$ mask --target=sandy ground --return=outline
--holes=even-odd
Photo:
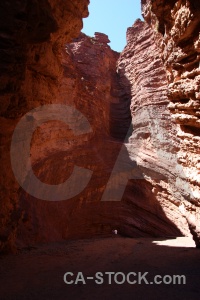
[[[71,241],[46,245],[42,245],[36,248],[24,250],[19,254],[0,257],[0,300],[48,300],[52,299],[65,300],[76,300],[83,299],[88,300],[109,299],[174,299],[186,299],[191,300],[200,299],[200,249],[195,249],[193,241],[189,238],[165,239],[147,239],[142,238],[138,239],[125,238],[117,237],[100,238],[91,240],[85,240]],[[155,284],[147,284],[142,280],[141,284],[130,284],[126,282],[120,285],[115,283],[114,275],[111,276],[112,284],[109,284],[108,277],[104,272],[122,272],[126,275],[131,272],[149,272],[147,278],[149,283],[153,281],[155,275],[186,275],[186,284],[177,285]],[[75,276],[66,278],[76,280],[77,272],[83,272],[84,277],[86,284],[80,281],[75,284],[69,285],[64,283],[63,277],[66,272],[73,272]],[[87,279],[88,276],[95,276],[96,272],[102,272],[104,275],[104,284],[96,284],[95,280]],[[122,281],[122,275],[118,275],[117,280]],[[130,277],[131,282],[138,277]]]

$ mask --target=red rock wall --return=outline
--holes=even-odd
[[[41,241],[58,240],[65,238],[78,238],[95,236],[101,234],[110,233],[112,229],[112,223],[119,223],[118,216],[109,217],[112,211],[112,203],[101,204],[100,199],[121,146],[120,142],[116,144],[110,136],[110,106],[112,102],[118,102],[119,94],[112,95],[116,80],[116,64],[119,54],[111,50],[107,44],[109,41],[107,36],[97,33],[93,39],[82,34],[70,44],[66,44],[63,53],[62,63],[64,68],[64,72],[60,86],[60,103],[75,107],[86,117],[90,124],[92,131],[89,135],[75,136],[67,126],[58,122],[50,122],[40,127],[34,135],[32,142],[32,164],[36,175],[44,182],[50,184],[58,184],[64,182],[71,175],[74,165],[91,170],[93,174],[92,178],[85,190],[70,200],[54,202],[39,200],[29,196],[22,192],[20,196],[20,206],[26,215],[18,230],[18,240],[22,243],[37,243]]]
[[[153,202],[146,208],[150,213],[152,206],[156,205],[161,207],[164,215],[176,225],[183,233],[188,234],[187,224],[181,216],[178,208],[180,201],[180,192],[174,184],[179,174],[176,169],[177,163],[177,153],[179,145],[176,135],[176,127],[173,123],[168,107],[169,101],[167,95],[167,81],[166,72],[161,57],[161,52],[155,42],[157,35],[147,23],[137,20],[133,26],[127,30],[127,45],[125,49],[122,53],[118,62],[118,73],[124,73],[130,84],[132,122],[133,126],[133,131],[128,143],[126,145],[131,160],[135,161],[141,170],[144,177],[144,185],[150,183]],[[137,184],[140,186],[140,179]],[[161,212],[159,217],[162,219]],[[136,205],[143,205],[139,203]]]
[[[1,197],[0,245],[0,248],[12,248],[16,240],[16,233],[19,223],[22,218],[22,213],[19,201],[19,187],[13,175],[10,163],[10,147],[11,137],[14,129],[21,116],[31,109],[43,104],[54,103],[59,101],[59,94],[58,87],[63,71],[61,64],[61,59],[62,45],[67,41],[78,35],[82,27],[82,18],[88,16],[88,0],[82,1],[56,1],[52,0],[32,1],[21,0],[19,1],[5,1],[0,4],[0,25],[1,29],[0,40],[0,88],[1,104],[0,108],[1,120]]]
[[[84,168],[89,169],[93,172],[92,178],[86,188],[78,195],[69,200],[56,202],[52,202],[35,199],[21,191],[20,196],[20,207],[23,211],[23,218],[17,230],[18,245],[28,245],[46,241],[53,241],[63,239],[89,237],[110,234],[113,228],[117,228],[119,233],[130,236],[151,236],[176,235],[180,232],[167,219],[151,191],[152,185],[142,179],[131,183],[127,189],[122,200],[118,202],[107,201],[103,203],[101,200],[110,176],[121,149],[127,131],[130,125],[130,106],[129,86],[123,73],[116,73],[116,64],[120,54],[111,50],[107,44],[109,41],[106,35],[96,33],[94,39],[82,34],[70,44],[66,44],[63,58],[64,74],[60,88],[60,102],[75,107],[89,120],[92,130],[91,134],[75,137],[67,126],[54,121],[42,126],[35,132],[32,142],[31,158],[35,174],[44,182],[50,184],[58,184],[64,182],[71,174],[74,164]],[[128,155],[125,156],[126,163],[130,164]],[[120,176],[124,174],[122,169]]]
[[[199,45],[200,41],[199,31],[200,21],[200,5],[198,1],[178,1],[171,6],[171,14],[167,21],[164,18],[165,24],[165,31],[161,30],[163,21],[155,2],[152,7],[153,13],[156,12],[157,21],[163,36],[162,43],[162,57],[167,72],[168,86],[167,92],[170,101],[169,108],[172,115],[172,118],[177,125],[177,133],[180,149],[177,155],[179,165],[184,175],[180,176],[180,184],[186,187],[186,199],[198,207],[200,204],[200,164],[199,166],[200,126],[199,112],[200,106],[200,70],[199,66],[200,60],[200,49]]]
[[[18,1],[15,6],[8,1],[0,4],[3,15],[0,19],[4,30],[1,36],[1,123],[1,161],[1,209],[0,248],[5,251],[19,247],[63,239],[87,237],[110,234],[112,229],[118,229],[121,234],[132,236],[160,236],[189,234],[188,225],[177,208],[183,201],[191,211],[198,215],[199,199],[198,133],[199,85],[198,79],[199,45],[198,21],[199,7],[195,1],[142,1],[143,12],[146,22],[138,21],[127,31],[127,46],[120,56],[108,46],[108,36],[97,32],[93,38],[81,34],[77,38],[82,26],[82,17],[87,16],[87,1],[45,1],[39,2]],[[76,136],[66,124],[56,121],[47,122],[35,131],[31,144],[31,159],[34,173],[42,182],[53,185],[63,183],[72,173],[74,164],[92,171],[93,175],[85,191],[70,200],[53,202],[36,199],[23,191],[16,182],[10,164],[10,144],[13,131],[21,116],[39,105],[57,103],[75,106],[88,120],[92,129],[90,134]],[[120,202],[101,201],[121,149],[123,149],[121,165],[114,179],[123,183],[130,169],[134,173],[129,182]],[[77,37],[71,44],[67,44],[73,37]],[[4,14],[8,18],[5,26]],[[132,127],[129,126],[132,115]]]
[[[142,168],[144,177],[153,187],[152,191],[167,217],[185,234],[189,234],[187,223],[178,210],[180,203],[184,203],[187,208],[195,217],[198,224],[200,199],[199,188],[199,101],[198,97],[199,89],[199,43],[199,5],[194,1],[142,1],[143,14],[146,22],[136,21],[132,28],[128,28],[127,37],[128,43],[119,60],[118,70],[124,73],[131,83],[131,105],[133,132],[127,147],[130,157]]]
[[[168,96],[170,103],[168,107],[171,113],[174,122],[177,128],[177,135],[179,143],[179,150],[177,154],[177,168],[180,172],[176,182],[177,190],[181,191],[182,198],[181,199],[185,206],[189,216],[188,222],[196,241],[196,245],[199,247],[200,238],[199,234],[200,222],[200,163],[199,165],[200,153],[200,121],[199,117],[200,111],[200,99],[199,95],[200,89],[200,49],[199,45],[200,39],[199,31],[200,23],[200,5],[199,1],[184,1],[180,0],[178,1],[169,3],[165,1],[162,2],[164,8],[168,13],[161,16],[160,3],[157,1],[152,2],[152,15],[155,15],[158,29],[162,35],[162,41],[161,45],[162,53],[162,58],[166,69],[168,82]],[[192,219],[192,226],[189,219]]]

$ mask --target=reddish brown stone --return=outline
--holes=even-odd
[[[199,93],[199,20],[199,4],[193,1],[158,1],[142,0],[142,8],[145,22],[137,20],[127,33],[127,45],[121,55],[110,49],[108,37],[101,33],[95,33],[95,37],[88,37],[82,33],[78,36],[82,26],[82,18],[87,16],[87,1],[31,1],[27,4],[19,0],[14,6],[10,1],[2,2],[0,12],[4,14],[0,19],[4,31],[1,35],[1,123],[1,183],[1,208],[0,249],[6,251],[16,247],[63,239],[87,237],[110,234],[114,228],[121,234],[132,236],[174,236],[190,233],[187,222],[177,207],[183,202],[192,215],[199,216],[200,199],[199,192]],[[47,122],[35,130],[31,144],[31,157],[34,173],[42,182],[53,185],[63,183],[71,174],[75,165],[91,170],[94,174],[88,185],[82,193],[72,199],[59,202],[51,202],[33,198],[20,188],[13,174],[10,162],[10,144],[13,131],[21,117],[32,109],[42,105],[58,103],[74,106],[88,119],[92,129],[91,133],[76,137],[67,124],[57,121]],[[115,202],[102,202],[101,200],[123,144],[123,153],[120,167],[114,177],[114,190],[117,182],[122,185],[128,174],[132,174],[121,201]],[[133,128],[130,127],[131,115]],[[66,44],[74,39],[71,44]]]
[[[1,160],[1,204],[0,239],[0,249],[8,249],[15,247],[18,224],[23,220],[23,214],[19,199],[20,189],[13,175],[10,163],[10,144],[13,131],[21,116],[37,106],[57,102],[59,93],[58,88],[59,82],[62,77],[63,70],[61,64],[61,53],[64,42],[70,42],[72,38],[78,35],[82,27],[82,18],[88,15],[88,0],[80,1],[57,1],[53,0],[35,1],[21,1],[5,1],[0,4],[0,25],[1,29],[0,40],[0,45],[1,49],[0,54],[0,88],[1,104],[0,108],[1,124],[1,148],[0,152]]]

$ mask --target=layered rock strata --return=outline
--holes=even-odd
[[[145,22],[137,20],[127,33],[127,46],[120,56],[108,46],[109,40],[107,36],[97,32],[94,37],[88,37],[82,33],[77,37],[82,26],[82,18],[88,15],[87,7],[88,1],[68,1],[64,3],[44,0],[40,3],[36,1],[19,1],[14,5],[7,1],[1,5],[1,49],[1,145],[2,169],[0,247],[5,251],[19,247],[63,239],[89,237],[108,234],[116,228],[121,234],[131,236],[175,236],[189,233],[189,226],[196,233],[196,227],[188,223],[178,208],[182,202],[193,217],[199,218],[199,73],[199,5],[194,1],[142,1],[142,8]],[[10,161],[10,147],[13,131],[22,116],[32,109],[45,104],[60,104],[76,108],[89,122],[91,128],[90,132],[77,136],[69,125],[57,120],[53,120],[46,122],[36,129],[31,140],[31,161],[34,173],[44,184],[55,185],[64,183],[72,174],[75,165],[91,171],[93,175],[86,188],[80,193],[69,200],[61,201],[44,201],[28,194],[19,186],[13,174]],[[27,120],[38,122],[35,112],[27,115]],[[112,202],[118,198],[118,190],[121,194],[120,201]],[[75,37],[72,43],[65,44]],[[105,194],[111,187],[111,193]],[[4,14],[8,18],[5,23]]]
[[[199,231],[200,227],[200,155],[200,117],[200,99],[199,95],[200,91],[200,35],[199,31],[200,25],[200,3],[197,1],[182,1],[180,0],[172,3],[162,2],[166,10],[170,4],[170,14],[169,18],[163,17],[156,1],[152,2],[152,15],[155,14],[159,31],[160,31],[163,37],[161,45],[162,55],[163,61],[167,72],[168,86],[168,97],[170,101],[169,108],[172,115],[172,118],[177,126],[177,134],[179,141],[179,151],[177,155],[177,159],[178,167],[183,171],[179,179],[179,184],[184,191],[184,202],[191,218],[186,217],[191,232],[198,247],[199,247],[200,235]]]
[[[198,97],[199,85],[199,5],[194,1],[142,1],[142,7],[145,24],[139,20],[127,31],[128,44],[121,56],[118,67],[118,72],[123,72],[131,83],[131,106],[133,129],[133,133],[127,145],[129,156],[142,168],[144,177],[148,181],[153,185],[153,193],[168,217],[185,234],[189,234],[187,223],[180,214],[178,208],[182,202],[190,213],[195,219],[198,224],[200,199],[199,188],[199,115],[199,101]],[[198,230],[198,225],[196,231],[195,235]]]
[[[130,92],[131,96],[131,107],[133,131],[128,143],[126,145],[127,150],[132,161],[135,161],[142,171],[145,180],[151,184],[152,193],[162,208],[165,215],[186,235],[188,231],[185,220],[181,216],[178,208],[181,198],[181,190],[177,188],[176,183],[177,178],[180,178],[181,173],[177,169],[177,154],[179,147],[179,143],[176,134],[176,127],[172,121],[171,115],[168,108],[169,101],[167,95],[167,80],[165,68],[161,58],[161,52],[156,43],[157,35],[147,23],[137,20],[133,26],[127,30],[127,45],[125,49],[122,53],[118,62],[118,74],[123,73],[130,83],[131,88]],[[151,206],[149,206],[148,210],[151,210]]]
[[[92,178],[84,190],[70,200],[55,202],[44,201],[31,197],[23,192],[20,193],[20,207],[23,208],[24,218],[18,229],[18,239],[20,245],[37,243],[41,241],[57,240],[71,238],[79,238],[110,234],[113,228],[117,228],[120,234],[131,236],[155,236],[176,235],[181,234],[167,218],[151,192],[152,186],[141,177],[137,180],[133,180],[125,192],[121,201],[113,202],[107,197],[106,202],[101,200],[123,144],[130,126],[130,84],[124,74],[116,72],[116,64],[119,57],[118,53],[111,50],[107,44],[109,41],[107,36],[99,33],[93,38],[82,33],[72,43],[66,44],[63,58],[64,74],[60,88],[60,95],[61,103],[74,107],[86,117],[90,124],[92,131],[87,135],[77,136],[66,126],[57,122],[45,124],[36,131],[32,140],[31,158],[35,174],[42,181],[49,184],[60,184],[69,178],[75,165],[92,171]],[[123,158],[127,164],[135,164],[129,159],[128,152]],[[123,176],[127,172],[122,169],[119,176]]]

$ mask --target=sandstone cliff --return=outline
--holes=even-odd
[[[131,121],[130,110],[130,83],[124,75],[116,72],[116,66],[119,54],[111,50],[108,44],[108,36],[96,32],[94,39],[82,33],[72,43],[66,44],[62,60],[64,72],[60,88],[60,101],[66,105],[74,106],[88,119],[92,130],[90,134],[76,137],[67,126],[58,122],[50,122],[41,126],[34,134],[32,141],[31,158],[35,173],[40,180],[49,184],[60,184],[69,178],[75,165],[88,169],[93,172],[91,180],[83,191],[70,200],[54,202],[39,200],[20,191],[20,207],[23,211],[23,218],[18,227],[17,234],[18,245],[29,245],[44,241],[53,241],[63,239],[88,237],[111,234],[113,228],[117,228],[119,233],[130,236],[155,236],[176,235],[180,233],[163,212],[161,207],[151,191],[152,187],[141,175],[128,186],[121,202],[101,201],[109,179],[119,155]],[[122,164],[134,165],[127,152],[122,154]],[[120,179],[127,174],[123,166],[118,175]]]
[[[155,42],[160,51],[167,77],[167,96],[170,102],[168,106],[170,113],[171,121],[175,126],[175,136],[178,143],[177,162],[175,169],[171,170],[171,174],[176,174],[176,178],[173,185],[179,194],[172,195],[173,198],[183,202],[188,209],[196,218],[197,225],[199,221],[200,191],[199,146],[200,141],[199,120],[199,62],[200,58],[199,53],[199,29],[200,23],[199,19],[200,11],[200,4],[196,1],[142,1],[143,14],[146,21],[156,34]]]
[[[19,1],[13,6],[9,0],[1,5],[3,15],[1,19],[1,98],[1,151],[1,209],[0,248],[5,251],[19,247],[63,239],[86,237],[108,234],[114,229],[118,229],[121,234],[132,236],[175,236],[189,233],[188,225],[178,208],[182,202],[193,215],[199,217],[199,92],[199,5],[194,1],[142,1],[142,9],[145,22],[138,20],[127,32],[127,45],[121,54],[111,50],[108,44],[109,40],[105,34],[95,33],[95,37],[87,37],[83,32],[79,35],[82,25],[82,17],[87,17],[87,1],[45,1]],[[91,127],[89,134],[75,135],[68,125],[59,121],[48,121],[36,129],[31,140],[31,161],[34,173],[42,182],[51,185],[57,185],[66,181],[72,173],[75,165],[92,171],[92,177],[86,188],[78,195],[69,200],[61,201],[45,201],[30,195],[20,188],[13,174],[10,161],[10,143],[15,126],[22,116],[32,109],[44,104],[62,104],[74,107],[86,117]],[[29,120],[38,121],[32,113]],[[4,14],[8,18],[5,25]]]
[[[0,26],[1,30],[0,37],[0,78],[1,82],[0,86],[1,104],[0,110],[1,116],[1,204],[0,239],[1,247],[14,247],[16,240],[16,231],[22,215],[19,203],[19,187],[13,175],[10,163],[10,147],[11,137],[14,129],[21,116],[31,109],[43,104],[59,102],[59,83],[62,77],[63,70],[61,64],[61,58],[62,46],[66,41],[70,42],[72,38],[78,35],[82,27],[82,18],[88,16],[88,0],[80,1],[53,1],[55,0],[31,1],[22,0],[18,1],[5,1],[0,4]]]
[[[152,184],[152,192],[167,217],[180,229],[183,234],[189,234],[188,225],[177,207],[183,202],[190,213],[196,217],[196,223],[198,223],[200,202],[199,185],[199,91],[199,6],[192,1],[161,1],[142,1],[142,9],[145,22],[138,20],[127,32],[127,45],[118,62],[118,74],[123,73],[130,83],[131,108],[133,131],[126,148],[132,161],[135,161],[142,171],[145,180]]]

